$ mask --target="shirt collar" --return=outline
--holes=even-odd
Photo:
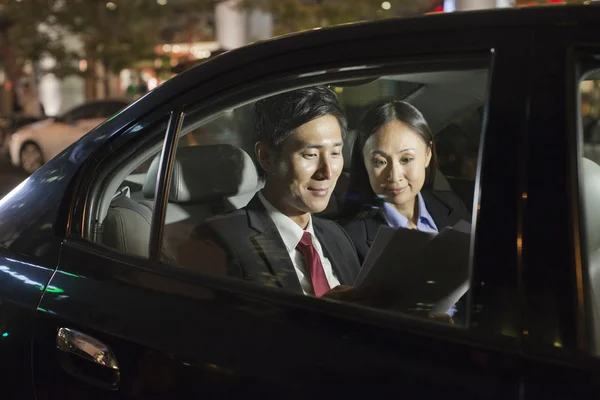
[[[264,196],[262,191],[258,192],[258,197],[265,208],[267,213],[274,223],[285,245],[288,252],[295,250],[305,231],[310,233],[313,238],[315,236],[312,222],[312,216],[309,216],[309,222],[306,231],[299,227],[296,223],[273,206]]]
[[[419,193],[418,192],[417,199],[418,197],[419,207],[419,222],[425,224],[430,225],[428,226],[436,231],[438,230],[436,225],[426,206],[423,196]]]
[[[424,230],[428,231],[433,230],[437,232],[437,228],[433,219],[427,209],[421,193],[418,193],[417,197],[419,214],[417,226],[417,230]],[[397,210],[393,206],[384,201],[383,206],[384,215],[389,226],[395,228],[408,228],[408,219]]]

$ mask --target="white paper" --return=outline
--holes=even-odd
[[[394,293],[395,309],[400,310],[414,309],[420,304],[433,304],[432,311],[439,312],[446,312],[465,294],[469,287],[470,234],[471,228],[470,224],[461,220],[456,226],[443,228],[438,234],[400,228],[396,229],[385,226],[380,228],[354,285],[356,287],[370,287]]]

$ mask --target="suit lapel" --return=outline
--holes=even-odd
[[[434,221],[439,231],[440,230],[449,225],[450,220],[449,217],[453,211],[452,207],[429,191],[423,190],[421,193],[424,199],[427,209]],[[387,225],[381,206],[378,206],[375,215],[371,218],[365,218],[364,220],[366,236],[366,244],[370,247],[374,241],[377,233],[381,225]]]
[[[432,217],[437,227],[440,231],[444,228],[449,225],[449,216],[453,210],[451,207],[436,196],[432,192],[423,190],[421,193],[428,211]]]
[[[326,233],[324,227],[318,219],[318,218],[313,217],[313,225],[316,236],[323,249],[324,256],[329,259],[335,274],[339,279],[341,285],[342,284],[351,285],[354,281],[354,277],[344,265],[346,258],[343,251],[338,242],[331,239],[334,235]]]
[[[261,258],[265,263],[272,277],[278,282],[281,287],[291,291],[303,293],[302,289],[295,270],[284,243],[275,225],[269,216],[257,195],[256,194],[246,207],[249,227],[257,232],[250,236],[250,240]]]
[[[374,241],[377,233],[381,225],[387,225],[385,219],[382,214],[382,211],[380,207],[376,214],[373,218],[369,218],[364,220],[366,235],[366,241],[368,246],[370,247]]]

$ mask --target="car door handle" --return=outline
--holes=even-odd
[[[117,389],[119,385],[120,376],[118,363],[113,352],[109,347],[98,340],[81,332],[68,328],[62,327],[58,329],[56,343],[57,348],[63,352],[71,354],[96,365],[101,366],[99,369],[82,368],[78,368],[76,363],[63,359],[60,365],[70,374],[91,384],[110,389]]]

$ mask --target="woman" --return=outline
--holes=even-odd
[[[433,138],[429,126],[421,113],[413,106],[406,102],[392,100],[377,105],[368,110],[359,125],[353,151],[351,173],[346,205],[342,214],[341,223],[347,231],[354,243],[362,263],[378,230],[381,225],[414,229],[426,232],[437,232],[447,226],[452,226],[461,219],[470,222],[470,216],[461,200],[451,191],[434,191],[432,187],[437,163]]]
[[[441,192],[432,190],[437,163],[433,138],[429,126],[421,113],[413,106],[405,102],[392,100],[377,105],[367,111],[357,130],[357,135],[353,150],[351,173],[346,205],[343,211],[341,223],[348,233],[355,245],[361,262],[363,262],[380,226],[385,225],[395,228],[415,229],[426,232],[437,232],[447,226],[451,226],[461,220],[470,221],[470,216],[461,200],[452,192],[448,191]],[[456,309],[455,305],[444,313],[429,314],[429,317],[452,323]]]

